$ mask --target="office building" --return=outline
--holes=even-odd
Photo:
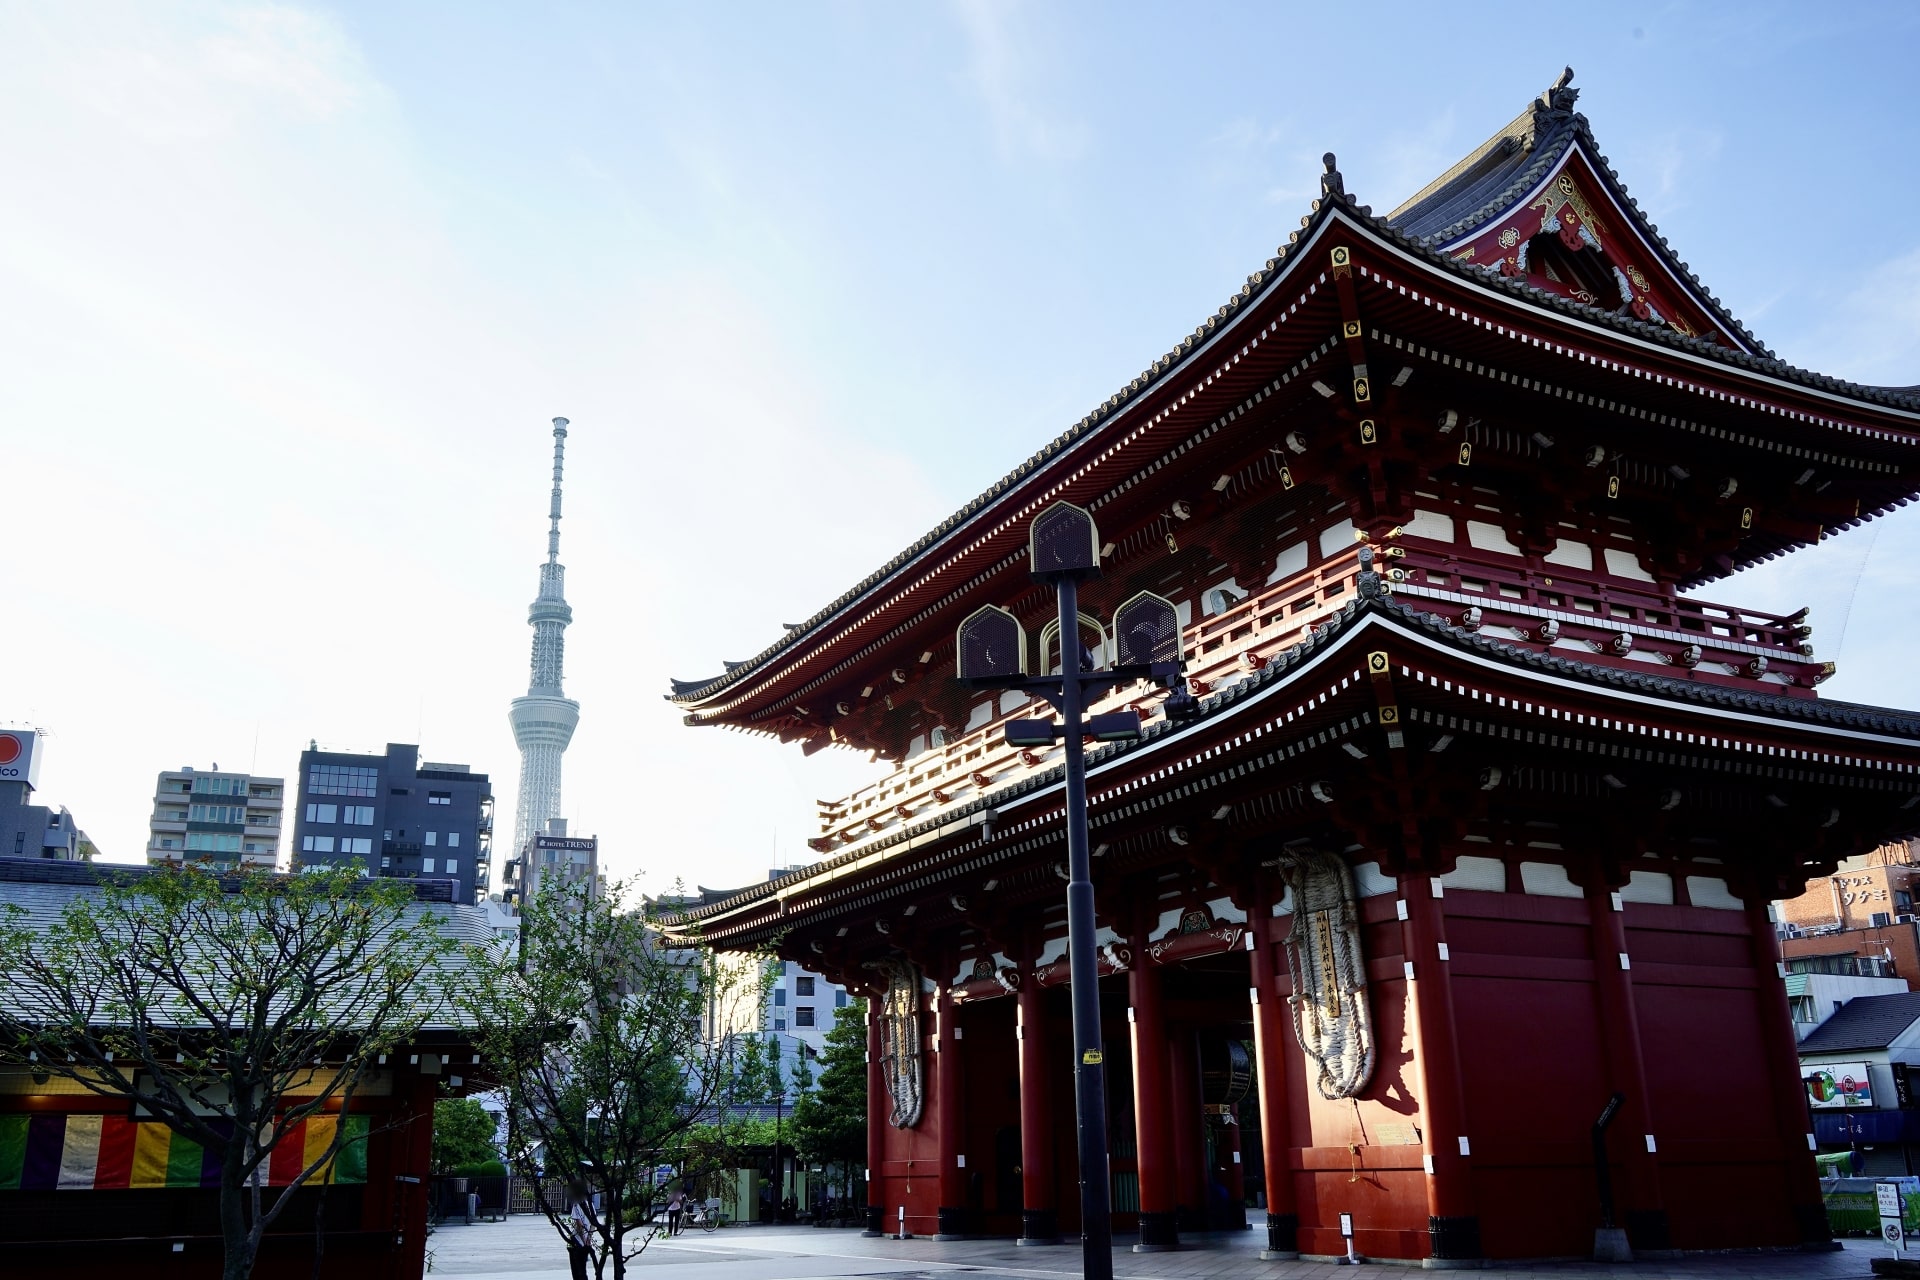
[[[158,774],[146,857],[150,863],[189,861],[272,869],[277,866],[285,781],[279,777],[265,777],[221,770],[216,762],[211,770],[198,770],[191,766]]]
[[[473,902],[488,890],[493,800],[489,777],[461,764],[421,763],[417,745],[389,744],[382,755],[323,750],[312,744],[301,756],[290,854],[296,866],[334,866],[357,860],[373,874],[412,879],[456,880],[455,902]]]
[[[99,852],[65,808],[30,803],[37,789],[39,766],[44,753],[45,734],[37,729],[0,729],[0,857],[48,859],[66,861],[89,861]]]

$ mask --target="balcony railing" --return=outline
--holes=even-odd
[[[1550,564],[1542,571],[1455,560],[1442,545],[1412,541],[1378,563],[1401,602],[1508,643],[1558,648],[1587,660],[1697,670],[1717,680],[1743,682],[1774,692],[1803,694],[1832,670],[1813,657],[1805,615],[1777,615],[1676,596],[1656,583],[1636,584]],[[1002,708],[955,740],[914,756],[886,776],[838,801],[817,802],[821,835],[809,843],[825,853],[915,821],[1059,761],[1064,748],[1025,749],[1006,746],[1002,733],[1007,720],[1034,713],[1031,703]],[[1358,545],[1184,628],[1189,685],[1202,696],[1258,671],[1352,599],[1360,566]],[[1088,709],[1096,711],[1157,704],[1159,690],[1138,682],[1115,690]]]
[[[1065,749],[1059,745],[1037,750],[1006,746],[1002,735],[1005,721],[1032,712],[1024,705],[997,710],[991,719],[952,742],[914,757],[886,777],[837,802],[818,802],[822,835],[809,843],[819,852],[839,847],[1006,784],[1023,774],[1058,762]],[[1359,564],[1358,546],[1185,628],[1189,685],[1203,695],[1259,669],[1265,657],[1299,642],[1314,623],[1345,605],[1354,593]],[[1158,703],[1158,688],[1138,682],[1116,689],[1090,706],[1089,713]]]

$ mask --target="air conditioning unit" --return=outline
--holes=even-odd
[[[1896,923],[1913,924],[1920,921],[1920,916],[1912,913],[1902,913],[1895,916]]]

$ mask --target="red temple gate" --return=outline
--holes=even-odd
[[[876,1229],[1048,1239],[1077,1228],[1064,928],[1061,750],[1008,747],[1000,730],[1023,702],[967,690],[952,679],[954,625],[983,602],[1010,608],[1036,635],[1035,666],[1058,665],[1047,594],[1027,580],[1020,553],[1032,515],[1061,498],[1089,507],[1101,525],[1104,578],[1082,586],[1082,642],[1101,649],[1114,605],[1142,588],[1179,600],[1198,719],[1169,723],[1156,686],[1123,686],[1096,709],[1139,708],[1146,735],[1089,753],[1116,1222],[1156,1249],[1189,1231],[1239,1226],[1263,1202],[1270,1254],[1338,1255],[1343,1213],[1363,1255],[1451,1262],[1589,1253],[1601,1212],[1589,1132],[1610,1096],[1625,1095],[1606,1147],[1622,1222],[1641,1251],[1824,1243],[1826,1229],[1768,903],[1844,857],[1920,828],[1920,717],[1823,700],[1808,620],[1713,604],[1682,592],[1900,505],[1915,494],[1920,395],[1813,375],[1776,361],[1682,266],[1618,185],[1562,79],[1508,127],[1400,210],[1381,218],[1346,195],[1332,160],[1302,231],[1199,331],[995,488],[761,656],[673,691],[687,718],[895,759],[895,773],[821,811],[820,864],[690,913],[689,923],[722,948],[776,941],[782,954],[872,996],[869,1179]]]

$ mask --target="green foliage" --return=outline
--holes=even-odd
[[[855,1001],[839,1011],[825,1041],[817,1087],[801,1096],[794,1106],[790,1139],[806,1159],[823,1163],[864,1161],[866,1153],[867,1106],[866,1022],[865,1001]]]
[[[506,1164],[496,1158],[456,1165],[449,1171],[452,1176],[474,1178],[497,1177],[507,1176],[508,1170]]]
[[[479,1025],[482,1053],[502,1071],[512,1102],[512,1162],[523,1177],[540,1171],[586,1184],[602,1196],[590,1247],[597,1274],[611,1262],[616,1279],[653,1236],[650,1207],[666,1197],[651,1177],[657,1165],[674,1164],[691,1181],[707,1170],[688,1167],[690,1136],[737,1077],[735,1039],[724,1032],[758,1005],[756,965],[724,962],[707,949],[671,943],[650,910],[627,908],[624,884],[595,895],[590,886],[560,883],[541,893],[523,911],[519,956],[474,952],[475,981],[459,998]],[[543,1202],[542,1209],[564,1237],[567,1204]]]
[[[102,871],[97,889],[76,894],[53,924],[37,929],[17,907],[0,916],[0,1061],[26,1062],[108,1098],[133,1103],[212,1153],[220,1168],[220,1214],[227,1280],[249,1276],[262,1234],[292,1197],[282,1194],[265,1204],[253,1176],[307,1116],[349,1105],[382,1054],[396,1051],[442,1009],[442,969],[453,948],[404,882],[362,879],[353,869],[280,876],[252,869],[221,871],[178,864],[143,876]],[[301,1184],[335,1155],[338,1137],[294,1181]]]
[[[435,1173],[460,1173],[458,1167],[494,1159],[496,1152],[494,1142],[496,1121],[476,1100],[468,1098],[443,1098],[436,1101],[433,1121],[432,1166]]]

